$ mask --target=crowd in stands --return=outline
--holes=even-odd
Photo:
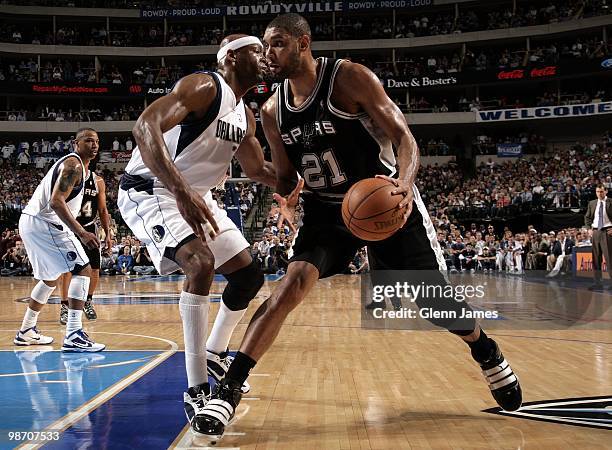
[[[528,51],[524,47],[506,48],[473,49],[469,46],[462,61],[462,70],[472,70],[481,71],[493,68],[502,69],[515,69],[529,65],[546,64],[555,64],[562,60],[602,58],[612,53],[612,42],[607,43],[601,40],[601,37],[593,37],[587,38],[579,37],[574,40],[566,42],[552,42],[545,46],[536,46]]]
[[[251,254],[254,260],[258,262],[264,271],[271,273],[276,273],[280,275],[286,272],[288,262],[293,254],[292,248],[296,233],[302,223],[303,211],[300,205],[297,206],[295,219],[290,223],[281,215],[277,204],[274,202],[268,216],[260,239],[253,242],[251,248]]]
[[[490,160],[477,167],[475,177],[463,180],[462,172],[451,164],[421,168],[417,183],[434,221],[439,226],[448,225],[453,221],[476,220],[489,220],[499,218],[509,218],[544,210],[565,210],[585,208],[588,201],[595,197],[594,185],[601,182],[612,189],[612,140],[609,132],[601,144],[584,145],[578,142],[568,150],[556,151],[554,155],[515,159],[500,164]]]
[[[36,111],[27,111],[23,109],[4,111],[0,111],[0,120],[15,121],[42,121],[65,122],[115,121],[133,121],[137,119],[144,109],[143,105],[136,106],[124,104],[118,107],[106,108],[97,106],[93,106],[76,111],[70,108],[51,108],[49,105],[39,106]]]
[[[460,49],[446,51],[442,53],[429,50],[420,54],[398,52],[395,62],[389,56],[360,55],[354,52],[337,55],[365,65],[381,78],[398,77],[411,77],[452,74],[467,70],[512,69],[520,68],[532,64],[556,64],[562,59],[600,58],[612,54],[612,41],[607,44],[598,37],[580,37],[567,43],[557,42],[544,46],[538,46],[529,51],[524,48],[503,48],[473,49],[468,46],[463,54]],[[57,59],[41,61],[40,67],[33,57],[19,60],[3,59],[0,63],[0,81],[35,82],[65,82],[81,84],[134,84],[157,85],[172,84],[185,75],[195,71],[216,69],[211,55],[210,59],[191,63],[170,63],[163,65],[158,61],[132,62],[121,64],[103,62],[96,64],[93,59],[85,60]]]
[[[533,2],[513,8],[512,1],[490,8],[460,7],[457,13],[449,8],[436,12],[405,15],[400,9],[394,26],[390,10],[379,11],[376,16],[338,13],[334,27],[330,16],[313,19],[311,24],[314,40],[344,40],[369,38],[376,39],[407,38],[463,33],[473,31],[510,28],[555,23],[591,16],[609,14],[610,10],[606,0],[564,0],[556,2]],[[223,23],[220,19],[206,26],[201,25],[170,22],[166,34],[161,23],[146,23],[138,22],[117,24],[111,21],[108,30],[104,21],[94,25],[74,23],[59,23],[54,34],[51,22],[37,22],[30,28],[7,22],[0,30],[0,42],[6,42],[51,45],[136,46],[162,46],[217,45],[223,35],[234,33],[261,35],[269,19],[255,17],[254,21],[233,23],[229,21],[226,31],[222,29]],[[165,6],[173,6],[195,3],[199,6],[211,6],[209,2],[195,1],[185,2],[152,2]],[[140,2],[116,1],[104,2],[104,7],[120,4],[138,7]],[[82,3],[57,0],[61,5]],[[225,1],[215,3],[226,5]],[[87,7],[97,3],[92,1]]]
[[[37,62],[30,58],[26,60],[0,60],[0,81],[33,82],[64,82],[82,84],[111,84],[115,85],[130,84],[159,85],[172,84],[185,75],[197,71],[214,69],[215,67],[212,61],[200,61],[196,63],[174,64],[163,66],[158,62],[145,61],[144,63],[127,65],[101,64],[97,69],[93,62],[75,61],[67,59],[41,62],[40,71]]]
[[[548,278],[571,273],[571,257],[573,246],[579,247],[591,245],[592,231],[586,228],[566,228],[558,231],[540,232],[530,225],[525,233],[514,233],[506,227],[502,233],[497,232],[492,224],[487,225],[472,223],[469,228],[452,224],[446,228],[438,227],[438,241],[442,249],[448,270],[452,273],[468,271],[472,273],[477,272],[490,273],[503,271],[514,274],[522,274],[527,270],[535,270],[546,271]]]

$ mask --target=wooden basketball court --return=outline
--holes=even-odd
[[[319,282],[312,294],[290,316],[270,352],[260,361],[249,380],[253,388],[239,406],[238,418],[215,448],[268,449],[557,449],[564,448],[597,449],[612,448],[612,292],[593,293],[585,289],[524,282],[519,277],[486,276],[488,287],[515,305],[502,313],[509,317],[521,309],[522,295],[556,298],[560,290],[570,293],[571,302],[589,302],[580,319],[566,329],[490,330],[521,380],[526,407],[513,416],[484,411],[496,406],[478,368],[462,341],[445,331],[368,330],[361,327],[360,282],[358,276],[339,276]],[[11,343],[26,306],[13,299],[28,296],[34,282],[28,278],[0,278],[1,312],[0,377],[0,448],[46,444],[46,448],[192,448],[210,445],[190,432],[182,411],[182,391],[186,388],[181,324],[177,303],[182,281],[175,278],[102,277],[96,302],[98,321],[83,324],[94,339],[107,344],[108,351],[95,355],[60,355],[62,334],[57,303],[47,305],[40,316],[38,328],[56,339],[51,349],[17,348]],[[254,310],[277,283],[268,281],[240,324],[231,343],[236,349]],[[44,442],[35,436],[9,440],[8,432],[45,431],[58,433]],[[536,307],[542,322],[558,320],[555,313]],[[216,281],[211,292],[220,295],[224,285]],[[212,303],[210,321],[214,319],[219,303]],[[535,310],[525,298],[526,312]]]

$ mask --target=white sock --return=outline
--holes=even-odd
[[[78,330],[82,328],[82,310],[68,309],[68,318],[66,328],[66,336],[68,336],[73,332]]]
[[[35,326],[36,326],[37,322],[38,314],[39,316],[40,311],[35,311],[31,309],[28,307],[25,313],[23,321],[21,326],[20,331],[24,331]]]
[[[206,361],[205,342],[207,333],[208,323],[209,296],[205,296],[183,292],[180,293],[179,309],[182,320],[185,350],[185,357],[188,382],[188,386],[191,387],[208,382]]]
[[[222,301],[216,317],[209,337],[206,343],[207,350],[217,353],[225,352],[228,347],[232,334],[235,328],[244,315],[246,309],[235,311],[230,310]]]

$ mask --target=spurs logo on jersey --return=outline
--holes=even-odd
[[[314,121],[316,122],[307,123],[293,128],[287,133],[282,134],[281,137],[284,143],[288,145],[292,145],[298,143],[302,143],[306,146],[311,147],[313,144],[313,137],[315,136],[332,135],[337,133],[332,122],[330,121]]]
[[[247,116],[243,101],[236,102],[235,94],[225,81],[222,76],[214,72],[203,72],[211,75],[215,82],[217,90],[217,96],[203,119],[185,121],[166,132],[163,137],[174,163],[185,178],[189,185],[202,195],[221,182],[226,174],[235,151],[247,132]],[[138,147],[136,147],[126,168],[128,181],[121,185],[125,188],[134,187],[135,184],[143,181],[146,189],[160,186],[158,181],[143,162]]]
[[[350,114],[335,108],[331,101],[335,76],[343,61],[327,58],[318,58],[319,68],[317,80],[312,94],[298,107],[292,106],[292,97],[288,80],[281,84],[277,90],[277,123],[289,158],[305,180],[306,187],[324,201],[339,202],[351,185],[362,179],[372,177],[378,174],[394,175],[396,162],[390,139],[377,127],[366,113]]]
[[[50,206],[51,195],[59,177],[61,165],[69,158],[77,158],[83,167],[81,180],[80,184],[75,186],[72,191],[66,199],[66,204],[74,218],[77,216],[81,207],[83,197],[85,173],[82,161],[80,157],[77,153],[72,153],[61,158],[54,164],[38,186],[23,212],[25,214],[36,217],[51,223],[62,226],[62,222],[55,212]]]
[[[95,180],[96,176],[93,171],[89,171],[84,183],[84,188],[82,204],[77,220],[84,227],[94,224],[98,213],[98,188]]]

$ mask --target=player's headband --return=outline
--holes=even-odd
[[[220,48],[217,54],[217,62],[219,63],[226,57],[229,50],[236,50],[249,45],[258,45],[263,48],[261,41],[255,36],[244,36],[228,43]]]

